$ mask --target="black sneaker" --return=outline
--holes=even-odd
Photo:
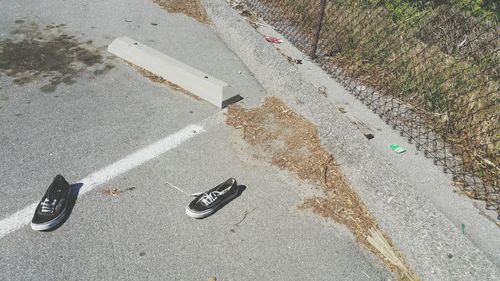
[[[200,219],[208,216],[214,213],[217,209],[221,207],[226,203],[235,198],[238,194],[238,190],[236,180],[233,178],[231,178],[210,190],[197,196],[186,208],[187,215],[191,217]]]
[[[70,186],[63,176],[57,175],[49,187],[44,196],[38,205],[31,223],[31,229],[39,231],[48,230],[57,226],[64,219],[69,200],[70,192]]]

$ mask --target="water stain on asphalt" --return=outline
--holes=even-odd
[[[65,33],[65,24],[53,25],[47,25],[42,29],[35,23],[26,24],[24,20],[16,20],[17,28],[11,32],[11,37],[0,40],[0,73],[14,78],[13,82],[19,85],[21,85],[38,80],[49,81],[39,89],[43,92],[52,92],[56,90],[57,86],[63,83],[68,85],[76,83],[76,79],[84,71],[88,69],[92,71],[94,75],[101,75],[115,67],[105,62],[105,58],[100,54],[98,49],[92,46],[92,41],[81,42],[77,37]]]

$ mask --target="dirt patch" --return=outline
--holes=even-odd
[[[63,32],[64,24],[58,25],[48,25],[41,30],[35,23],[26,24],[21,20],[17,20],[18,27],[11,33],[11,37],[0,41],[0,72],[6,75],[14,78],[14,83],[21,85],[28,83],[41,78],[49,78],[49,83],[39,89],[44,92],[49,92],[54,91],[59,84],[72,84],[76,82],[75,78],[82,71],[92,66],[99,66],[104,64],[104,59],[99,53],[97,49],[92,47],[92,41],[81,42],[74,36],[68,35]],[[101,74],[114,67],[108,64],[95,69],[102,72],[96,74]]]
[[[310,208],[315,213],[345,225],[351,230],[360,244],[383,259],[387,266],[398,275],[400,280],[418,280],[405,264],[401,255],[393,248],[385,235],[381,235],[375,220],[359,197],[351,189],[347,179],[341,173],[338,165],[330,153],[322,146],[316,129],[312,123],[295,113],[276,97],[267,97],[262,106],[251,109],[245,109],[239,105],[229,105],[226,124],[242,130],[243,139],[256,148],[257,157],[264,159],[281,168],[292,172],[297,175],[300,179],[319,186],[323,191],[323,196],[317,196],[306,199],[301,208]],[[392,249],[390,257],[385,253],[381,252],[379,248],[387,248]],[[373,233],[378,234],[377,239],[372,239]],[[398,257],[398,263],[393,262],[394,257]]]
[[[153,0],[153,2],[161,7],[171,13],[182,13],[193,18],[201,23],[207,24],[211,24],[209,17],[208,17],[204,8],[199,0]]]
[[[178,85],[167,80],[145,69],[135,65],[128,63],[126,64],[128,64],[138,72],[153,82],[162,84],[174,90],[184,94],[196,100],[200,101],[203,100],[199,97],[193,94],[187,90]]]

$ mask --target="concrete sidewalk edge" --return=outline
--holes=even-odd
[[[294,110],[308,119],[317,126],[323,144],[333,155],[354,189],[377,219],[380,226],[391,238],[397,247],[404,255],[414,271],[424,280],[498,280],[500,276],[499,269],[441,213],[427,200],[412,188],[410,184],[399,178],[383,155],[370,149],[368,142],[357,130],[326,98],[319,94],[315,86],[305,80],[295,67],[289,64],[284,57],[280,55],[276,49],[264,41],[258,32],[223,0],[202,0],[204,5],[219,35],[228,46],[237,54],[266,90],[268,94],[281,98]]]

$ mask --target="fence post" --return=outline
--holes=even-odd
[[[317,50],[322,24],[323,19],[325,11],[326,4],[326,0],[320,0],[319,12],[318,21],[315,28],[315,32],[312,41],[311,49],[310,50],[310,54],[309,54],[312,59],[315,59],[316,57]]]

